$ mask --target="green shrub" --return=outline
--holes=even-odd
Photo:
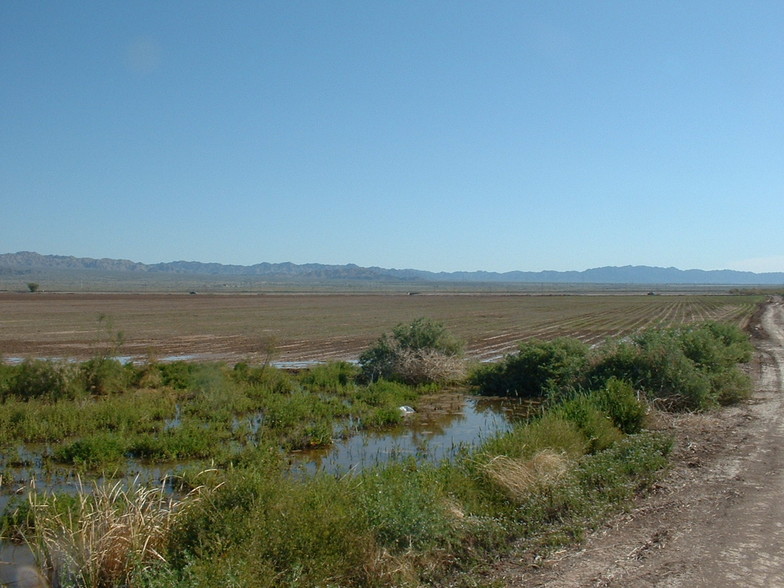
[[[482,395],[525,397],[530,398],[543,397],[552,390],[577,386],[583,377],[588,364],[588,347],[577,339],[560,338],[550,341],[533,341],[521,343],[516,354],[509,355],[500,363],[482,367],[473,374],[470,381]]]
[[[710,371],[719,371],[749,361],[753,352],[753,348],[747,335],[736,326],[724,323],[710,322],[695,326],[683,327],[674,332],[685,355],[696,364],[699,368]]]
[[[236,381],[247,383],[250,387],[248,394],[254,397],[263,397],[269,393],[285,395],[298,391],[301,387],[294,375],[284,370],[268,366],[252,368],[250,367],[237,369],[235,365],[234,377]]]
[[[116,434],[99,433],[72,442],[59,448],[54,453],[55,460],[62,462],[89,469],[110,465],[117,465],[123,460],[128,447],[126,441]]]
[[[175,361],[173,362],[156,364],[159,371],[163,385],[178,389],[188,389],[192,384],[192,373],[199,368],[196,364],[192,364],[182,361]]]
[[[135,437],[126,447],[127,454],[133,457],[159,462],[188,459],[216,457],[227,450],[227,434],[212,427],[199,426],[194,423],[186,423],[181,426],[156,434],[146,434]]]
[[[279,586],[350,586],[367,585],[368,563],[372,561],[375,544],[360,507],[356,482],[321,475],[307,480],[293,480],[267,468],[228,470],[220,476],[220,485],[204,493],[200,501],[184,513],[172,537],[167,558],[182,575],[192,577],[188,585]],[[216,480],[205,481],[211,487]]]
[[[259,568],[272,570],[278,586],[367,585],[365,568],[372,558],[375,545],[372,529],[368,528],[360,506],[355,484],[346,483],[329,476],[317,476],[305,483],[284,485],[285,490],[265,504],[259,502],[250,514],[249,526],[254,530],[250,545],[237,545],[238,550],[243,553],[249,547],[251,560],[262,563]]]
[[[130,386],[135,374],[132,366],[125,366],[115,359],[103,357],[95,357],[81,364],[80,372],[85,390],[92,394],[101,396],[123,392]]]
[[[10,365],[4,363],[1,355],[0,358],[0,400],[6,397],[9,393],[10,386],[14,379],[17,369],[17,367]]]
[[[612,377],[629,382],[634,388],[645,392],[648,398],[668,410],[695,410],[707,408],[711,405],[711,391],[709,378],[688,359],[675,341],[664,333],[652,332],[634,343],[624,342],[613,345],[604,350],[590,371],[588,379],[592,387],[600,387]]]
[[[626,380],[636,389],[643,390],[650,399],[669,410],[696,410],[705,409],[715,405],[736,402],[750,394],[750,385],[736,364],[750,359],[752,347],[747,337],[736,327],[715,322],[669,329],[648,329],[630,340],[613,344],[600,351],[587,377],[591,386],[598,387],[611,377]]]
[[[667,459],[672,447],[672,438],[657,433],[644,433],[627,437],[607,450],[588,457],[581,462],[575,473],[577,480],[586,491],[599,496],[604,494],[603,501],[614,502],[630,498],[653,482],[656,473],[667,466]]]
[[[608,415],[616,427],[626,434],[636,434],[642,430],[647,413],[647,406],[638,399],[633,387],[627,382],[614,378],[610,378],[603,387],[592,392],[590,396],[594,405]]]
[[[66,363],[42,360],[28,360],[15,367],[15,372],[9,379],[5,394],[24,400],[39,398],[51,401],[62,399],[74,399],[78,394],[79,387],[76,382],[76,373],[75,366]]]
[[[711,374],[711,386],[717,402],[722,406],[726,406],[736,404],[750,397],[752,392],[752,383],[751,379],[748,375],[737,368],[732,367]]]
[[[444,503],[440,498],[440,493],[435,474],[432,468],[415,466],[412,462],[392,464],[363,473],[358,482],[361,493],[358,500],[367,522],[367,527],[372,530],[379,544],[395,551],[433,547],[447,538],[451,527]]]

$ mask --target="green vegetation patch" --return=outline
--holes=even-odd
[[[470,380],[480,394],[537,398],[570,396],[576,390],[593,390],[602,388],[613,379],[625,381],[660,407],[670,410],[702,410],[716,405],[736,402],[748,396],[751,389],[749,380],[737,365],[750,360],[753,349],[748,336],[739,328],[733,325],[708,322],[703,324],[647,329],[629,338],[611,341],[592,349],[573,339],[558,339],[550,341],[533,341],[522,343],[517,353],[509,355],[497,364],[482,366],[471,375]]]

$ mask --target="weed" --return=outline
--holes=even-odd
[[[104,357],[95,357],[80,365],[80,373],[85,390],[94,395],[105,395],[114,394],[125,391],[131,384],[135,374],[132,366],[125,366],[115,359]]]
[[[327,392],[335,394],[344,394],[348,392],[348,389],[352,388],[360,371],[358,367],[346,362],[332,362],[315,366],[303,372],[299,380],[303,386],[312,391]]]
[[[47,571],[51,582],[57,585],[73,585],[94,588],[127,585],[137,571],[163,559],[163,551],[174,523],[196,499],[193,495],[179,502],[167,496],[162,488],[146,488],[136,484],[126,489],[119,482],[112,486],[96,484],[89,492],[81,487],[75,498],[69,498],[62,507],[63,497],[56,495],[43,495],[33,492],[29,494],[30,510],[33,521],[33,536],[27,539],[43,569]]]
[[[88,469],[111,465],[119,465],[124,458],[128,447],[127,441],[114,434],[103,433],[90,436],[75,441],[59,448],[54,453],[54,457],[57,461]]]

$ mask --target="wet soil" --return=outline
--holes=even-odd
[[[784,586],[784,328],[784,302],[774,298],[750,327],[758,351],[751,368],[756,390],[752,399],[742,405],[708,414],[656,415],[653,427],[673,433],[677,440],[671,469],[650,495],[639,500],[631,509],[612,520],[577,547],[556,553],[534,563],[522,550],[496,563],[483,579],[491,585],[573,587]]]

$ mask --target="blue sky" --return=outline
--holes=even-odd
[[[290,261],[435,270],[578,270],[607,265],[646,265],[784,272],[784,1],[451,1],[59,2],[8,0],[0,4],[0,253],[27,250],[53,254],[130,259],[150,263],[180,259],[241,264]]]

